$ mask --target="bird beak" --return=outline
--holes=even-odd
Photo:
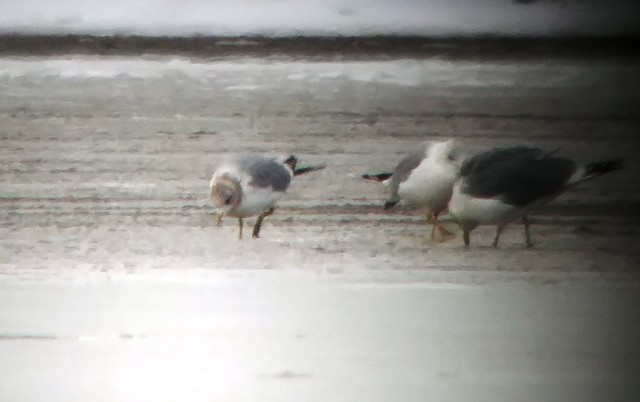
[[[385,212],[386,212],[397,204],[398,204],[398,201],[386,201],[383,206]]]

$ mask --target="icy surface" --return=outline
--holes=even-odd
[[[186,269],[172,278],[159,274],[151,276],[126,275],[114,277],[111,281],[79,284],[15,285],[0,287],[0,398],[7,400],[34,401],[176,401],[303,401],[514,401],[634,400],[638,390],[638,286],[612,283],[591,276],[537,279],[520,275],[516,280],[502,275],[484,275],[485,284],[467,274],[423,277],[424,281],[401,284],[364,280],[344,282],[344,278],[288,271],[196,272]]]
[[[198,60],[172,58],[0,58],[0,177],[0,400],[41,401],[206,401],[515,401],[633,400],[638,393],[639,349],[638,257],[639,221],[638,69],[633,63],[599,61],[399,60],[336,63],[253,59]],[[362,173],[389,169],[421,140],[456,136],[473,147],[529,142],[585,161],[624,157],[626,169],[573,190],[532,215],[534,249],[524,249],[521,225],[508,226],[500,249],[489,247],[495,229],[488,227],[473,231],[471,249],[465,250],[459,237],[432,244],[422,214],[402,208],[383,215],[384,187],[359,179]],[[297,177],[275,213],[265,221],[261,239],[237,241],[236,221],[227,219],[217,228],[206,197],[211,171],[222,154],[247,151],[296,154],[303,164],[327,164],[324,170]]]

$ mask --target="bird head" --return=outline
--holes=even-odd
[[[448,139],[443,141],[433,142],[430,144],[427,153],[427,157],[432,158],[445,163],[457,166],[460,164],[462,157],[458,144],[455,139]]]
[[[288,166],[292,170],[290,171],[295,172],[298,159],[293,155],[291,155],[283,161],[284,164]]]
[[[239,183],[237,180],[225,175],[217,177],[213,176],[211,183],[211,191],[210,195],[216,209],[221,212],[227,212],[233,209],[239,205],[242,199],[242,191]]]
[[[392,199],[385,201],[385,202],[383,206],[384,211],[387,212],[392,208],[399,203],[399,200],[393,199]]]

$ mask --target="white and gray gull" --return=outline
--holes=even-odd
[[[243,219],[249,217],[258,215],[252,234],[252,238],[258,238],[264,218],[273,214],[277,202],[281,199],[288,188],[294,175],[305,173],[323,168],[323,166],[296,169],[297,161],[296,156],[290,156],[286,158],[265,156],[257,154],[246,154],[227,158],[216,170],[212,176],[210,183],[210,196],[218,215],[218,224],[223,215],[237,218],[239,226],[239,238],[242,239],[243,225]]]
[[[527,248],[532,246],[527,215],[535,207],[550,201],[574,186],[622,167],[622,160],[612,160],[581,164],[569,158],[555,155],[555,151],[547,153],[539,148],[530,146],[516,146],[512,147],[495,148],[477,154],[465,160],[461,167],[459,177],[454,186],[452,196],[448,206],[449,213],[440,219],[444,222],[456,222],[462,227],[465,247],[470,245],[470,232],[480,224],[497,225],[493,246],[497,247],[501,233],[509,222],[519,219],[523,221]]]
[[[385,212],[401,201],[411,207],[424,210],[427,215],[427,221],[432,224],[431,239],[435,239],[435,229],[438,228],[443,236],[450,233],[436,220],[440,213],[446,209],[452,193],[453,186],[458,174],[462,158],[459,146],[453,138],[441,141],[434,141],[428,142],[417,151],[409,154],[399,162],[393,173],[364,174],[362,178],[377,181],[389,181],[390,191],[390,196],[384,204]]]

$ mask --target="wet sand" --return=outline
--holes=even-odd
[[[190,394],[197,401],[211,395],[229,400],[315,400],[390,400],[401,394],[403,400],[496,400],[607,400],[610,392],[626,400],[638,390],[631,374],[638,371],[638,273],[640,229],[640,141],[640,72],[635,61],[540,58],[533,60],[412,58],[364,60],[234,57],[211,60],[155,54],[142,57],[84,55],[4,56],[0,61],[0,129],[3,185],[0,201],[0,352],[4,358],[1,392],[41,401],[49,388],[58,400],[133,400],[158,391],[157,401]],[[422,141],[454,136],[474,147],[522,143],[535,144],[586,161],[624,157],[625,169],[572,190],[532,215],[534,249],[524,249],[521,225],[508,226],[498,250],[490,246],[495,229],[483,226],[472,233],[472,248],[464,250],[460,237],[431,244],[422,214],[405,208],[383,214],[384,187],[360,180],[361,173],[391,169],[404,153]],[[227,152],[295,153],[303,164],[327,164],[324,170],[296,178],[295,184],[263,227],[261,240],[236,240],[237,224],[230,218],[217,228],[207,197],[208,180],[217,160]],[[45,367],[63,367],[59,376]],[[157,386],[173,379],[176,387]]]
[[[3,60],[1,111],[3,152],[2,239],[4,273],[19,273],[32,268],[45,273],[60,260],[66,268],[127,266],[181,264],[185,258],[200,266],[227,268],[298,266],[347,268],[354,264],[368,268],[448,267],[452,269],[635,272],[640,219],[638,139],[640,93],[637,64],[575,61],[450,61],[435,59],[409,59],[341,62],[281,61],[250,58],[234,58],[211,62],[170,57],[142,58],[77,56],[70,58],[13,57]],[[386,195],[384,187],[359,179],[362,173],[392,169],[403,154],[422,141],[454,136],[473,148],[519,143],[534,144],[585,161],[624,158],[626,168],[574,189],[532,215],[534,250],[523,250],[521,224],[508,227],[499,250],[489,248],[494,228],[484,226],[473,233],[471,250],[462,250],[459,238],[441,244],[428,242],[428,228],[421,213],[401,208],[386,215],[380,209]],[[262,240],[237,242],[233,219],[217,229],[207,198],[207,182],[220,156],[232,152],[258,152],[296,154],[303,164],[326,164],[326,170],[299,177],[273,217],[267,219]],[[279,250],[288,257],[246,259],[247,254],[260,256],[267,250]]]

